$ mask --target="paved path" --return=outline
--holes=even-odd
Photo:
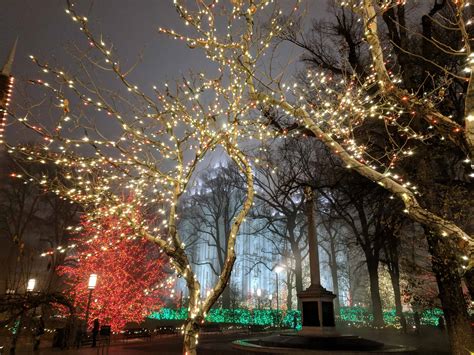
[[[446,333],[442,333],[434,329],[425,329],[419,334],[411,333],[407,334],[403,334],[395,330],[383,330],[377,331],[370,329],[352,329],[349,331],[343,331],[343,333],[350,333],[370,339],[381,341],[386,343],[406,345],[415,347],[419,349],[418,354],[423,355],[449,355],[448,343]],[[136,340],[132,343],[114,345],[110,346],[108,354],[113,355],[127,355],[152,353],[162,355],[172,355],[181,354],[182,344],[182,336],[163,336],[161,337],[156,337],[151,340]],[[250,336],[250,335],[243,333],[236,334],[204,334],[200,336],[199,355],[236,355],[240,353],[233,349],[230,344],[233,340],[254,337],[264,336],[263,334]],[[89,348],[82,348],[78,350],[59,350],[47,348],[43,348],[39,352],[27,351],[17,351],[17,355],[96,355],[107,354],[105,350]]]
[[[161,355],[172,355],[181,354],[182,344],[183,340],[181,336],[166,336],[162,337],[156,337],[151,340],[136,340],[130,343],[110,345],[108,354],[113,355],[124,355],[153,353]],[[248,334],[205,334],[200,336],[199,353],[205,355],[225,354],[230,355],[239,354],[232,349],[230,344],[233,340],[245,338],[249,337]],[[38,352],[21,350],[17,351],[17,355],[92,355],[107,354],[106,349],[100,347],[96,348],[82,347],[79,349],[61,350],[57,349],[43,348]]]
[[[345,333],[351,333],[366,338],[390,344],[398,344],[413,347],[418,349],[418,354],[429,355],[450,355],[447,332],[440,332],[437,328],[431,327],[425,327],[427,328],[422,328],[419,334],[412,331],[406,334],[394,329],[375,330],[371,329],[348,329]]]

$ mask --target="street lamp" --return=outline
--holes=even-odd
[[[89,278],[88,285],[89,293],[86,311],[86,316],[85,320],[86,326],[86,330],[87,330],[89,314],[90,309],[90,305],[92,297],[92,293],[96,286],[97,282],[97,274],[91,274]]]
[[[28,280],[27,286],[26,288],[27,292],[31,292],[35,290],[34,289],[36,284],[36,279],[32,278]]]
[[[261,309],[261,304],[260,304],[262,292],[263,291],[259,288],[258,288],[256,293],[257,295],[257,299],[258,309]]]
[[[277,321],[278,325],[280,324],[279,309],[279,273],[283,271],[284,269],[284,267],[279,265],[277,265],[274,269],[276,276],[276,303],[277,317]]]

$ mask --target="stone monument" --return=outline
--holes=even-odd
[[[306,208],[306,215],[308,222],[308,241],[310,268],[311,284],[307,289],[297,294],[298,299],[300,300],[302,316],[302,328],[301,333],[316,334],[336,334],[335,327],[335,318],[333,301],[336,295],[322,287],[320,281],[320,273],[319,258],[317,238],[314,216],[314,194],[312,188],[308,186],[305,188]]]

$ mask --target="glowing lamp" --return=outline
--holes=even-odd
[[[91,274],[89,278],[88,285],[88,289],[92,290],[95,289],[97,282],[97,274]]]
[[[275,270],[276,273],[279,273],[283,271],[284,269],[284,267],[279,265],[277,266],[276,266],[274,270]]]
[[[32,278],[30,280],[29,278],[27,285],[27,289],[26,287],[27,292],[32,292],[34,290],[36,283],[36,279]]]

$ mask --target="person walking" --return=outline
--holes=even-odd
[[[293,318],[293,327],[296,332],[297,329],[298,321],[298,317],[296,311]]]
[[[420,334],[421,326],[421,319],[418,311],[415,311],[413,316],[415,325],[415,332],[416,334]]]
[[[438,319],[438,323],[437,325],[438,329],[442,332],[444,332],[445,328],[445,322],[443,317],[441,316],[440,315]]]
[[[41,315],[37,321],[35,332],[35,337],[33,349],[34,351],[38,351],[39,349],[41,338],[41,336],[45,333],[45,329],[44,322],[42,317]]]
[[[99,325],[99,320],[96,318],[93,323],[92,338],[92,347],[96,347],[97,339],[97,337],[99,333],[100,323]]]

